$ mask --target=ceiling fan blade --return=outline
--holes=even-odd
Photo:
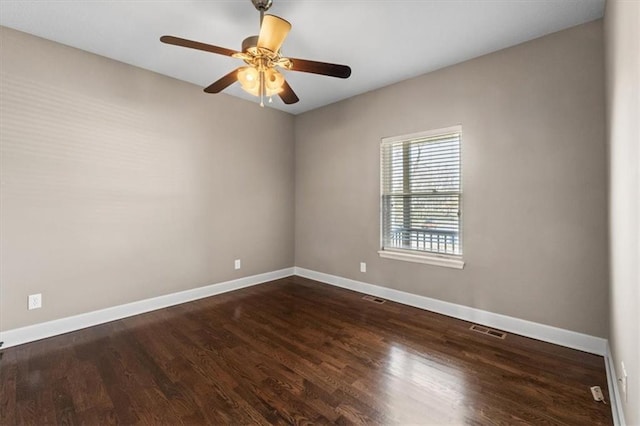
[[[278,94],[279,96],[285,104],[293,104],[299,101],[299,99],[288,83],[285,81],[282,87],[283,90]]]
[[[287,21],[279,17],[272,15],[264,15],[261,25],[257,46],[263,48],[265,48],[275,53],[277,53],[291,28],[291,24]]]
[[[200,50],[223,55],[227,56],[231,56],[236,53],[238,53],[237,51],[216,46],[195,41],[185,39],[167,35],[165,35],[160,38],[161,42],[168,44],[184,47]]]
[[[232,71],[218,80],[213,83],[203,90],[207,93],[218,93],[220,92],[232,84],[237,81],[237,74],[240,69],[239,68]]]
[[[351,69],[349,66],[343,65],[320,62],[294,58],[289,58],[292,62],[292,66],[291,70],[296,71],[311,73],[335,77],[342,78],[348,78],[351,74]]]

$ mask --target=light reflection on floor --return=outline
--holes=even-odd
[[[401,423],[426,424],[463,424],[468,416],[465,400],[465,393],[466,383],[464,371],[458,370],[451,366],[422,355],[413,349],[394,343],[389,350],[386,369],[383,376],[388,408],[392,419]]]

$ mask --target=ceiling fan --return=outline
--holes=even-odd
[[[299,101],[298,97],[289,85],[278,68],[289,70],[323,75],[341,78],[349,78],[352,69],[348,66],[281,56],[280,49],[283,42],[291,28],[291,24],[285,20],[274,15],[264,15],[272,4],[272,0],[251,0],[254,6],[260,13],[260,31],[258,36],[247,37],[242,43],[242,51],[237,51],[195,41],[167,35],[162,36],[160,40],[165,43],[209,52],[241,59],[247,64],[230,72],[204,89],[208,93],[218,93],[237,81],[241,84],[243,90],[260,98],[260,105],[264,107],[264,100],[267,96],[271,103],[271,96],[277,94],[285,104],[293,104]]]

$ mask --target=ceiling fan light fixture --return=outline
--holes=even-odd
[[[237,74],[237,78],[240,83],[243,90],[252,95],[259,97],[261,94],[261,84],[260,71],[253,67],[248,66],[240,69]],[[284,76],[276,70],[272,68],[264,70],[264,94],[269,97],[278,94],[283,90]]]

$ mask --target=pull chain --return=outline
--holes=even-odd
[[[266,87],[265,86],[265,77],[264,68],[262,65],[260,73],[260,106],[264,108],[264,99]]]

